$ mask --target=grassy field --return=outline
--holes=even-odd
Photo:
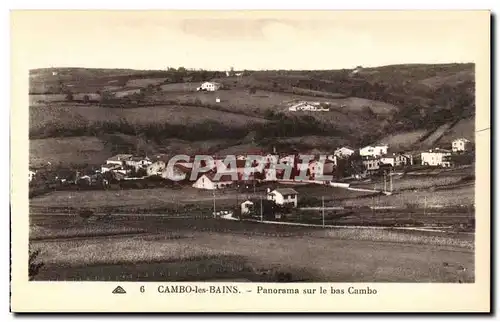
[[[387,144],[396,151],[399,150],[403,150],[408,149],[418,143],[423,136],[429,131],[426,130],[416,130],[402,133],[398,133],[390,135],[381,139],[379,141]]]
[[[246,125],[250,123],[262,123],[264,120],[260,118],[256,118],[199,107],[181,106],[165,106],[145,107],[128,109],[81,106],[63,104],[56,106],[40,106],[30,108],[30,129],[34,129],[43,128],[49,126],[55,126],[63,128],[96,122],[119,122],[123,120],[136,125],[165,123],[174,124],[194,124],[209,120],[218,122],[236,127]]]
[[[275,281],[271,273],[284,272],[291,274],[291,279],[305,281],[356,282],[474,282],[474,254],[470,237],[434,237],[410,233],[370,230],[362,232],[354,230],[322,230],[310,228],[215,220],[187,220],[152,217],[142,218],[116,218],[115,225],[128,230],[120,233],[108,222],[106,227],[114,238],[94,236],[71,238],[67,235],[58,239],[53,238],[58,229],[65,229],[68,225],[78,227],[87,232],[89,224],[71,216],[40,216],[32,219],[32,225],[51,228],[44,232],[49,239],[43,239],[43,232],[30,242],[31,248],[40,250],[39,260],[45,264],[36,280],[43,280],[207,280],[218,278],[255,281]],[[121,235],[140,228],[148,230],[148,234],[133,236]]]
[[[144,207],[158,208],[176,205],[195,204],[212,205],[213,196],[213,192],[208,190],[199,190],[188,185],[179,190],[167,188],[145,189],[90,191],[60,191],[34,198],[30,200],[30,206],[37,208],[44,207],[49,208],[69,205],[76,208],[97,207],[113,207],[126,209],[133,207],[146,208]],[[280,187],[292,187],[299,192],[299,199],[309,197],[324,196],[326,201],[333,201],[346,198],[354,198],[371,195],[371,193],[356,191],[352,191],[340,188],[315,185],[280,185]],[[253,195],[253,187],[249,187],[247,192],[237,192],[232,189],[228,189],[217,191],[215,197],[218,200],[217,205],[234,207],[239,199],[240,202]],[[274,184],[266,184],[268,185],[256,186],[256,194],[260,196],[265,194],[266,187],[273,188],[278,187]]]
[[[113,154],[105,142],[98,138],[85,136],[86,137],[52,138],[30,140],[29,149],[30,165],[37,167],[50,163],[54,165],[58,164],[63,165],[67,165],[74,164],[78,165],[87,164],[100,164]]]
[[[423,208],[424,206],[431,207],[442,207],[465,206],[471,207],[475,201],[475,189],[474,184],[463,184],[465,185],[460,185],[455,188],[448,187],[444,189],[409,190],[395,193],[389,196],[382,196],[351,199],[342,200],[340,203],[346,206],[390,206],[406,208],[407,207],[414,207]]]

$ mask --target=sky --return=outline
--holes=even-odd
[[[214,70],[226,70],[233,66],[235,70],[252,69],[330,69],[353,68],[359,65],[366,67],[408,63],[440,63],[473,62],[484,44],[479,42],[478,32],[485,32],[478,27],[477,18],[484,17],[485,12],[444,12],[434,11],[394,12],[283,11],[279,12],[259,11],[252,12],[166,11],[18,11],[11,14],[11,40],[16,56],[31,68],[60,67],[126,68],[143,69],[163,69],[170,67],[200,68]]]

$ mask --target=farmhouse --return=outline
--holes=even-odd
[[[352,148],[348,146],[343,146],[345,147],[338,148],[338,149],[334,151],[334,155],[338,157],[348,157],[354,154],[355,150]]]
[[[381,156],[387,154],[388,146],[387,144],[379,144],[381,145],[370,146],[366,146],[360,149],[360,156],[365,157],[372,157]]]
[[[297,206],[297,198],[298,192],[293,189],[289,188],[279,188],[267,193],[267,199],[273,201],[278,205],[286,206],[291,205],[296,208]]]
[[[464,152],[468,150],[470,146],[470,141],[464,138],[460,138],[453,141],[452,142],[452,151],[455,152]]]
[[[312,102],[302,101],[288,107],[289,111],[329,111],[329,108],[324,107],[323,108],[319,102]]]
[[[118,154],[108,159],[107,158],[106,164],[125,165],[126,163],[126,161],[128,161],[134,156],[131,154]]]
[[[421,164],[424,165],[435,166],[450,167],[451,165],[451,153],[449,150],[437,149],[432,149],[427,152],[422,152],[421,155]]]
[[[201,84],[201,86],[197,88],[197,91],[215,91],[219,90],[222,86],[222,84],[221,83],[213,82],[205,82]]]

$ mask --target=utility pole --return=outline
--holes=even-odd
[[[261,223],[263,220],[263,205],[262,196],[260,196],[260,207],[261,219]]]
[[[424,216],[426,216],[426,206],[427,208],[426,196],[424,196]]]
[[[376,198],[372,197],[372,217],[376,216],[374,215],[375,207],[375,199]]]
[[[385,169],[383,173],[384,187],[384,192],[388,191],[387,190],[386,175]]]
[[[215,193],[215,189],[213,192],[213,213],[214,211],[213,215],[215,219],[216,216],[216,208]]]
[[[325,226],[325,222],[324,207],[324,196],[322,196],[322,225],[324,229]]]
[[[389,176],[390,174],[389,180],[390,178],[390,192],[392,193],[393,188],[392,179],[392,169],[390,169],[390,173]]]

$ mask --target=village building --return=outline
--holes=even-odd
[[[359,152],[361,157],[375,157],[382,156],[387,154],[388,147],[389,146],[385,144],[381,144],[379,145],[371,146],[366,146],[360,149]]]
[[[342,158],[348,157],[355,153],[355,149],[352,148],[348,146],[344,146],[334,151],[335,156],[340,157],[344,157]]]
[[[135,170],[137,170],[141,168],[147,168],[150,164],[151,166],[152,162],[147,156],[145,157],[138,157],[134,156],[125,161],[125,165],[135,168]]]
[[[363,166],[365,167],[366,171],[371,172],[378,171],[380,168],[381,161],[379,157],[365,157],[362,161]]]
[[[453,140],[452,143],[452,152],[464,152],[469,150],[470,148],[470,142],[468,139],[462,138],[458,138],[460,139]]]
[[[134,156],[131,154],[118,154],[106,160],[106,164],[124,165],[125,165],[127,160],[128,161]]]
[[[296,208],[298,204],[298,192],[291,188],[279,188],[272,191],[268,192],[267,196],[267,200],[271,200],[272,201],[278,205],[285,206],[290,206],[290,205]]]
[[[101,165],[100,173],[105,173],[109,171],[114,171],[120,169],[121,169],[122,165],[120,164],[110,163],[105,164]]]
[[[399,167],[411,165],[413,164],[413,159],[412,155],[408,154],[393,153],[392,155],[386,155],[380,158],[380,162],[383,164],[388,164],[392,166],[393,167]]]
[[[309,167],[308,169],[309,173],[309,177],[312,179],[320,179],[318,178],[324,175],[330,175],[334,173],[335,168],[335,164],[334,162],[327,159],[325,160],[314,160],[309,163]]]
[[[432,149],[424,153],[423,151],[421,154],[421,165],[436,166],[449,167],[452,165],[451,160],[451,153],[449,150],[439,149]]]
[[[197,89],[197,91],[215,91],[219,90],[222,86],[222,84],[221,83],[213,82],[203,82]]]
[[[215,180],[216,171],[210,171],[200,176],[192,186],[198,189],[211,190],[215,190],[220,189],[231,186],[233,182],[230,175],[222,175],[219,180]]]

